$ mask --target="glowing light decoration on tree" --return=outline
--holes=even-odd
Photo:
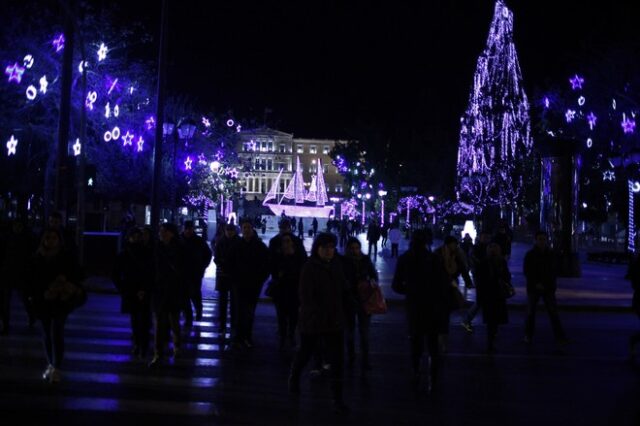
[[[211,125],[210,120],[203,116],[202,119],[202,124],[207,128],[209,128]]]
[[[110,95],[116,86],[118,82],[118,78],[116,78],[111,84],[109,89],[107,93]]]
[[[23,60],[23,64],[26,69],[31,69],[34,64],[34,59],[32,55],[31,54],[27,54],[24,58]]]
[[[589,125],[591,131],[595,127],[597,120],[597,116],[592,112],[590,112],[587,116],[588,125]]]
[[[119,115],[119,106],[120,105],[116,104],[113,109],[113,113],[114,117],[118,117]]]
[[[603,181],[615,181],[616,179],[615,172],[612,170],[608,170],[603,172]]]
[[[134,138],[134,134],[130,133],[131,132],[127,130],[127,132],[123,136],[122,138],[123,142],[123,146],[132,146],[132,143]]]
[[[8,151],[7,154],[8,156],[15,155],[16,153],[18,143],[18,139],[15,138],[12,134],[10,138],[7,142],[6,145]]]
[[[81,153],[81,148],[82,146],[78,137],[72,147],[74,152],[74,156],[79,156]]]
[[[155,120],[153,116],[149,116],[145,121],[145,125],[148,131],[154,128],[155,126]]]
[[[549,108],[550,106],[550,101],[548,97],[545,97],[543,101],[543,104],[545,108]]]
[[[626,116],[623,112],[623,119],[621,123],[620,123],[623,130],[625,134],[629,134],[634,132],[636,124],[634,120],[630,118],[626,117]]]
[[[44,76],[40,78],[39,82],[39,86],[40,86],[39,90],[42,94],[46,94],[47,92],[48,86],[48,82],[45,74]]]
[[[586,144],[587,148],[591,148],[593,144],[593,140],[590,138],[589,137],[586,141]]]
[[[628,183],[628,250],[633,253],[635,252],[636,229],[635,224],[635,210],[634,206],[635,202],[635,195],[640,189],[640,183],[629,180]]]
[[[25,68],[18,65],[17,61],[13,66],[7,66],[5,69],[5,74],[8,75],[8,82],[15,82],[19,84],[25,71]]]
[[[241,132],[241,125],[237,125],[236,127],[236,131],[239,132]]]
[[[226,123],[228,127],[233,127],[234,125],[235,124],[233,119],[228,119]]]
[[[206,157],[204,153],[202,153],[198,155],[198,164],[202,165],[206,165],[207,163]]]
[[[583,106],[585,104],[586,100],[587,99],[583,96],[580,96],[578,99],[578,104],[579,106]]]
[[[85,102],[86,107],[90,109],[88,110],[93,110],[94,106],[95,101],[96,103],[97,97],[97,92],[93,91],[92,91],[87,94],[87,96]]]
[[[571,83],[572,90],[576,90],[581,89],[585,79],[576,74],[575,76],[569,79],[570,85]]]
[[[34,100],[36,97],[37,93],[37,89],[32,85],[31,85],[27,87],[25,94],[28,100]]]
[[[191,156],[187,156],[187,157],[185,161],[184,160],[185,170],[192,170],[192,164],[193,160],[189,157]]]
[[[108,102],[105,106],[105,115],[104,113],[105,118],[110,118],[111,116],[111,112],[110,103]]]
[[[57,53],[64,49],[65,40],[64,35],[65,34],[60,34],[54,38],[52,42],[53,45]]]
[[[98,60],[100,62],[107,58],[108,49],[107,46],[103,43],[102,42],[97,52]]]
[[[529,104],[522,82],[522,76],[518,58],[513,40],[513,14],[501,0],[495,2],[494,14],[485,49],[478,59],[467,110],[461,119],[461,125],[457,166],[458,181],[457,192],[459,199],[474,205],[480,210],[489,205],[513,205],[518,201],[522,193],[522,175],[516,166],[530,155],[533,143],[530,127]]]
[[[103,138],[105,142],[109,142],[113,139],[111,131],[105,131]]]
[[[114,140],[116,140],[120,138],[121,132],[119,128],[117,126],[113,128],[111,132],[112,138]]]
[[[143,150],[144,144],[144,140],[142,136],[139,136],[138,140],[137,141],[137,152],[142,152]]]
[[[89,67],[88,66],[88,62],[86,61],[80,61],[78,65],[78,69],[79,73],[83,73],[85,68]]]
[[[565,112],[565,118],[567,123],[571,123],[574,119],[577,111],[569,109]]]

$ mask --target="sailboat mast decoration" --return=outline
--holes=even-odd
[[[313,176],[308,192],[305,188],[305,185],[302,174],[302,170],[299,157],[297,157],[295,173],[281,197],[278,201],[278,194],[280,186],[280,181],[283,169],[281,169],[270,190],[263,201],[263,205],[268,207],[274,214],[279,215],[284,212],[287,216],[310,217],[329,217],[333,212],[333,207],[326,205],[328,201],[321,160],[317,159],[317,175]],[[274,199],[278,203],[273,203]]]

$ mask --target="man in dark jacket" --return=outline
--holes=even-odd
[[[291,222],[288,220],[281,220],[279,224],[279,233],[275,236],[269,240],[269,244],[268,246],[271,259],[272,258],[279,256],[281,250],[282,244],[281,239],[283,234],[291,234],[293,240],[296,247],[296,251],[306,252],[303,241],[292,233]]]
[[[344,349],[343,331],[344,325],[344,309],[343,302],[348,296],[347,282],[342,270],[341,263],[335,256],[336,239],[333,234],[325,233],[320,233],[314,242],[310,259],[302,268],[299,291],[300,301],[300,311],[299,326],[301,337],[300,347],[292,365],[291,374],[289,378],[289,390],[296,394],[300,392],[300,379],[301,373],[319,345],[323,344],[323,353],[330,365],[331,385],[335,409],[339,412],[345,412],[347,408],[342,399],[342,380]]]
[[[377,257],[377,244],[379,240],[381,235],[380,228],[374,219],[369,224],[367,232],[368,250],[368,255],[371,255],[372,249],[373,248],[374,255],[374,259],[378,258]]]
[[[264,283],[269,274],[268,259],[269,255],[267,246],[258,238],[251,221],[244,221],[241,226],[242,236],[236,245],[233,257],[233,274],[235,281],[237,298],[236,311],[238,316],[237,331],[234,341],[236,347],[243,345],[248,348],[253,347],[252,334],[256,306]]]
[[[483,263],[487,256],[487,248],[491,239],[489,233],[482,231],[479,236],[478,240],[471,250],[470,255],[469,262],[473,275],[475,281],[477,278],[478,267]],[[476,300],[466,314],[461,324],[464,329],[470,333],[474,332],[472,322],[480,308],[480,304],[476,293]]]
[[[155,354],[149,366],[157,365],[162,359],[169,327],[173,335],[173,353],[174,357],[179,354],[181,347],[180,312],[188,301],[188,290],[184,282],[185,270],[184,248],[179,240],[177,227],[171,223],[165,223],[160,226],[159,236],[160,240],[157,245],[155,252],[155,278],[152,290],[152,306],[155,316]]]
[[[191,302],[196,310],[196,321],[201,321],[203,309],[202,298],[202,282],[205,272],[211,261],[212,253],[206,241],[195,233],[193,220],[184,222],[184,230],[182,236],[182,241],[185,251],[185,282],[188,288],[189,298],[185,307],[185,325],[191,328],[193,321],[193,314]]]
[[[411,344],[412,363],[414,371],[413,383],[416,387],[420,381],[420,362],[424,349],[424,341],[426,337],[428,351],[430,356],[430,374],[428,384],[429,391],[435,385],[440,361],[438,338],[439,332],[448,321],[449,312],[448,301],[448,289],[449,285],[446,273],[442,264],[436,256],[427,249],[427,237],[422,229],[413,232],[409,250],[399,257],[391,287],[395,292],[406,295],[406,306]]]
[[[219,320],[218,332],[225,333],[227,322],[227,309],[230,304],[230,314],[231,334],[235,336],[236,330],[236,321],[235,302],[234,300],[236,296],[233,292],[235,278],[233,274],[234,267],[233,262],[233,255],[240,238],[237,234],[236,226],[232,224],[226,224],[223,235],[215,246],[215,252],[214,261],[217,267],[216,274],[216,284],[215,288],[219,295],[219,304],[218,308]]]
[[[526,279],[527,301],[527,313],[525,325],[525,342],[530,343],[534,333],[536,306],[541,297],[545,304],[553,329],[556,340],[560,343],[566,343],[567,339],[559,318],[555,294],[556,290],[556,257],[552,250],[547,246],[547,236],[545,232],[540,231],[535,234],[535,240],[534,247],[526,253],[524,260],[524,266],[523,271]]]

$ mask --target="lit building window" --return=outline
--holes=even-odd
[[[302,145],[297,145],[297,153],[299,154],[303,154],[304,152],[304,146]]]
[[[310,154],[316,154],[317,152],[317,147],[315,145],[311,145],[309,149]]]
[[[328,155],[330,151],[330,147],[328,145],[324,145],[326,146],[323,146],[323,154]]]
[[[342,193],[342,185],[338,185],[340,184],[336,185],[335,190],[335,192],[340,193]]]
[[[324,174],[328,174],[329,172],[329,166],[328,164],[324,164],[323,167],[323,172]]]
[[[286,148],[284,144],[280,144],[279,147],[279,151],[280,153],[284,153],[286,152]]]

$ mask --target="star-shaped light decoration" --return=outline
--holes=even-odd
[[[590,112],[586,117],[591,131],[595,127],[597,119],[597,116],[592,112]]]
[[[39,83],[40,86],[39,91],[44,94],[46,94],[48,86],[48,82],[45,74],[44,76],[40,78]]]
[[[624,112],[623,115],[623,119],[621,123],[621,127],[623,128],[623,132],[626,134],[633,133],[635,129],[636,124],[634,120],[625,116]]]
[[[56,50],[56,52],[59,52],[64,49],[64,45],[65,41],[64,34],[59,34],[58,36],[53,39],[52,43]]]
[[[201,153],[198,157],[198,163],[201,165],[205,165],[207,164],[206,157],[204,153]]]
[[[9,140],[6,144],[6,146],[8,151],[7,156],[15,155],[18,142],[18,141],[14,136],[12,134]]]
[[[72,146],[74,152],[74,156],[79,156],[81,153],[81,145],[80,140],[78,137],[75,142]]]
[[[191,156],[187,156],[187,158],[184,162],[185,168],[187,170],[192,170],[192,162],[193,162],[190,157]]]
[[[612,170],[608,170],[603,172],[603,181],[615,181],[615,172]]]
[[[108,51],[107,45],[106,47],[104,43],[101,43],[101,44],[97,52],[98,60],[98,61],[102,61],[106,58]]]
[[[207,128],[209,128],[211,125],[210,120],[207,118],[203,116],[202,119],[202,124]]]
[[[123,146],[128,146],[126,145],[132,146],[132,142],[134,138],[134,135],[127,130],[127,132],[122,137],[123,142]]]
[[[138,139],[137,142],[137,152],[141,152],[143,151],[144,143],[144,139],[140,135]]]
[[[27,54],[24,58],[23,60],[23,64],[25,68],[29,69],[32,68],[32,67],[34,63],[34,59],[32,55],[31,54]]]
[[[228,173],[228,174],[231,178],[236,179],[238,176],[238,172],[236,168],[232,168]]]
[[[565,116],[567,123],[571,123],[575,117],[576,111],[574,110],[568,109],[565,114]]]
[[[572,88],[572,90],[582,89],[582,86],[584,82],[584,78],[583,78],[576,74],[576,75],[568,80],[570,81]]]
[[[25,71],[25,69],[26,68],[19,66],[16,61],[13,66],[7,66],[5,69],[5,74],[8,75],[8,81],[11,82],[13,81],[19,84]]]

